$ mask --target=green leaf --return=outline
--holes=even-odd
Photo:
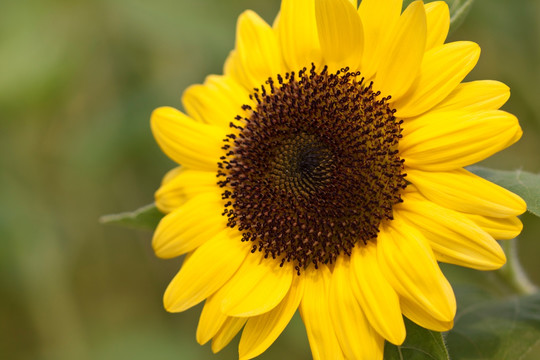
[[[491,169],[475,166],[467,168],[468,170],[515,193],[524,199],[527,204],[528,211],[537,216],[540,216],[540,174],[535,174],[520,170],[508,171]]]
[[[540,294],[536,293],[532,295],[518,296],[501,271],[478,271],[448,264],[440,264],[445,275],[451,283],[456,295],[458,305],[454,328],[446,334],[445,339],[452,360],[522,359],[531,347],[540,342]]]
[[[485,359],[497,360],[520,359],[526,355],[530,349],[539,343],[540,339],[540,293],[528,296],[514,297],[473,304],[465,308],[461,308],[456,317],[454,329],[447,334],[446,339],[452,360],[462,360]]]
[[[450,360],[442,334],[438,332],[425,329],[419,326],[407,319],[405,319],[407,334],[405,342],[400,346],[396,346],[386,342],[385,346],[384,355],[384,360]]]
[[[127,212],[102,216],[99,221],[104,224],[115,224],[127,227],[143,229],[154,230],[157,226],[159,222],[164,215],[157,208],[154,204],[149,204],[131,212]]]

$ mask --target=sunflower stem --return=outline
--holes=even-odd
[[[507,240],[501,243],[507,257],[507,263],[497,272],[502,279],[514,290],[518,293],[524,295],[534,293],[538,291],[538,287],[531,282],[527,276],[519,260],[517,252],[517,239]]]

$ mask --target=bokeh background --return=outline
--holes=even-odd
[[[236,17],[245,9],[253,9],[271,23],[279,7],[279,0],[33,0],[17,1],[3,0],[0,6],[0,359],[235,359],[235,344],[213,357],[209,346],[199,347],[194,338],[200,307],[181,314],[168,314],[162,309],[162,292],[179,267],[180,259],[166,261],[155,258],[150,247],[151,233],[98,224],[99,215],[131,210],[151,202],[163,174],[173,165],[154,144],[149,127],[150,112],[159,105],[180,106],[180,94],[189,84],[202,82],[206,74],[221,73],[223,63],[234,42]],[[462,27],[451,35],[450,40],[474,40],[482,46],[482,58],[468,79],[499,79],[512,87],[512,97],[504,108],[518,115],[525,132],[522,141],[485,162],[489,166],[506,169],[522,168],[534,172],[540,172],[540,2],[536,0],[477,0]],[[262,359],[310,359],[309,350],[302,323],[297,318]],[[532,280],[540,285],[540,220],[524,215],[525,229],[519,243],[520,256]]]

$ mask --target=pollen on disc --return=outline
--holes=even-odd
[[[328,74],[326,67],[319,71],[314,66],[310,69],[271,78],[251,95],[256,107],[244,106],[249,116],[237,117],[223,147],[225,153],[218,165],[218,183],[223,189],[225,203],[224,216],[228,216],[228,226],[242,232],[242,240],[253,242],[252,252],[259,251],[284,263],[293,261],[298,272],[311,264],[332,263],[342,253],[350,255],[352,248],[376,239],[381,220],[392,220],[392,207],[401,201],[400,194],[407,184],[397,147],[401,134],[401,127],[388,103],[389,97],[383,97],[372,89],[372,83],[366,85],[358,72],[350,72],[347,68]]]

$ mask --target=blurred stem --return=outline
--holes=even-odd
[[[502,245],[507,257],[507,264],[497,272],[502,279],[518,293],[523,295],[535,293],[539,290],[528,278],[519,261],[517,251],[517,239],[511,239],[513,240],[503,241]]]
[[[470,10],[474,0],[456,0],[447,2],[450,6],[450,12],[451,16],[450,21],[450,33],[453,33],[464,21],[466,17]]]

